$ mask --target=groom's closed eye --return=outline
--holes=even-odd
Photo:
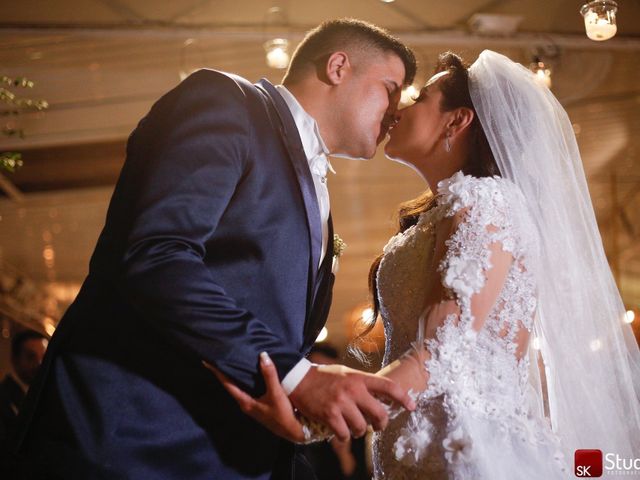
[[[397,103],[400,98],[401,86],[392,81],[384,81],[385,85],[389,99],[389,104]]]
[[[391,80],[386,80],[385,83],[387,89],[390,95],[395,93],[400,90],[401,90],[401,86],[399,85],[395,82]]]

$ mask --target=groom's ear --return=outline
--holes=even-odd
[[[351,67],[348,54],[344,52],[334,52],[329,56],[325,65],[325,72],[327,82],[332,85],[337,85],[343,82],[347,74]]]
[[[469,108],[463,107],[459,107],[452,112],[453,114],[449,120],[447,127],[449,132],[453,135],[455,135],[467,129],[472,122],[474,118],[475,114],[473,110]]]

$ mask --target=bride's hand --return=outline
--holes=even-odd
[[[214,373],[227,391],[236,401],[242,411],[263,425],[275,434],[295,443],[301,443],[305,441],[302,425],[296,417],[290,401],[280,383],[276,369],[268,354],[264,353],[260,355],[260,367],[266,386],[266,394],[256,399],[252,397],[235,385],[231,380],[215,367],[203,361],[203,365]]]

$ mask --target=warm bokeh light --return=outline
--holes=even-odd
[[[539,338],[538,337],[534,337],[532,343],[532,347],[536,350],[540,350],[541,348],[541,342]]]
[[[369,307],[368,307],[362,310],[362,312],[361,317],[362,321],[366,322],[367,324],[373,321],[373,317],[374,313],[373,309]]]
[[[633,310],[629,310],[625,312],[624,321],[629,324],[633,322],[635,319],[635,313]]]
[[[48,261],[54,259],[55,255],[53,248],[51,246],[47,246],[43,251],[43,258]]]
[[[401,99],[400,101],[402,105],[408,105],[414,103],[413,99],[417,97],[419,93],[419,89],[413,85],[409,85],[409,86],[403,89],[401,93]]]
[[[56,328],[55,323],[53,319],[49,317],[45,317],[43,320],[43,325],[46,332],[51,337],[54,333]]]
[[[42,256],[43,256],[44,261],[45,265],[48,269],[52,269],[54,267],[55,263],[55,253],[53,248],[51,245],[47,245],[43,250]]]
[[[358,349],[365,353],[381,353],[384,349],[384,329],[382,320],[378,318],[373,329],[368,334],[361,338],[358,337],[366,330],[367,326],[372,324],[374,320],[374,316],[373,309],[366,303],[355,307],[351,311],[345,318],[345,322],[347,337]]]
[[[284,69],[288,67],[290,58],[288,51],[289,41],[282,38],[275,38],[265,43],[264,47],[266,51],[266,59],[267,65],[271,68],[280,69]]]
[[[328,329],[325,327],[323,327],[318,336],[316,340],[316,343],[319,343],[325,341],[328,337]]]
[[[530,70],[535,74],[535,79],[539,84],[544,86],[550,89],[552,85],[551,78],[551,71],[545,64],[545,63],[539,60],[535,60],[530,66]]]

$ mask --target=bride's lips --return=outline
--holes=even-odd
[[[381,128],[380,133],[381,135],[389,133],[389,135],[398,123],[400,121],[396,119],[393,119],[389,121],[383,121],[381,124]]]
[[[392,127],[391,123],[389,122],[383,122],[385,121],[381,122],[379,132],[377,138],[377,144],[380,144],[385,138],[388,133]]]

